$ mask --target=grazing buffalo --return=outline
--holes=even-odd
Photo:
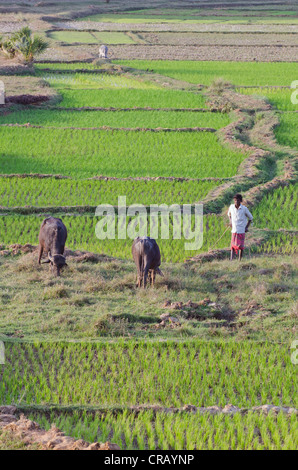
[[[48,258],[44,263],[50,263],[52,271],[56,276],[60,276],[60,270],[65,266],[67,266],[66,259],[63,255],[64,253],[67,236],[67,230],[61,219],[52,217],[50,217],[45,219],[42,223],[40,230],[39,237],[39,254],[38,261],[41,265],[41,259],[44,251],[47,254]]]
[[[157,273],[163,276],[163,274],[159,268],[161,263],[161,259],[160,250],[155,240],[149,237],[137,237],[134,241],[132,247],[132,253],[137,269],[137,275],[138,279],[137,286],[141,287],[143,281],[143,286],[145,289],[147,280],[148,274],[150,275],[150,282],[154,288],[155,277]]]

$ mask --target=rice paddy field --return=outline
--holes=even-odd
[[[75,214],[71,215],[57,214],[62,217],[68,230],[72,235],[67,244],[69,248],[76,250],[84,250],[124,259],[131,259],[131,251],[132,239],[130,238],[123,240],[117,238],[119,222],[117,216],[115,218],[116,239],[98,239],[96,229],[99,230],[98,224],[104,223],[105,218],[95,217],[95,208],[86,207],[87,210],[93,209],[93,213],[82,215]],[[175,234],[172,217],[169,223],[168,239],[160,239],[159,244],[162,254],[162,260],[165,262],[182,262],[187,258],[199,252],[206,252],[216,244],[216,242],[226,228],[226,224],[221,218],[216,215],[209,215],[204,217],[203,222],[203,243],[202,247],[195,250],[185,250],[185,244],[188,240],[184,237],[183,224],[183,216],[181,219],[181,239],[175,238]],[[39,228],[44,217],[36,215],[5,215],[0,217],[1,241],[4,245],[10,245],[14,243],[15,237],[17,237],[18,243],[24,244],[29,243],[36,245],[38,241]],[[135,233],[134,238],[138,235],[136,226],[136,231],[133,230],[133,217],[127,217],[127,233]],[[191,227],[195,234],[198,240],[201,227],[197,222],[196,226],[194,216],[191,223]],[[219,248],[224,248],[228,243],[231,234],[226,233],[217,246]],[[156,229],[153,221],[147,220],[148,233]],[[161,221],[159,220],[158,232],[160,236],[161,225]],[[106,204],[105,199],[100,199],[99,203]],[[144,236],[143,231],[139,235]]]
[[[148,91],[122,90],[117,90],[113,93],[104,91],[100,93],[96,90],[79,90],[75,92],[71,89],[65,89],[61,91],[62,100],[59,105],[62,107],[103,107],[126,108],[148,107],[155,108],[205,108],[205,103],[203,97],[199,95],[187,94],[181,94],[181,92],[175,91],[166,92],[152,91],[149,94]]]
[[[296,63],[269,63],[247,62],[243,63],[237,62],[217,62],[203,61],[198,64],[196,61],[179,61],[179,62],[163,60],[156,61],[152,60],[148,61],[144,60],[122,60],[117,63],[139,69],[144,70],[148,69],[165,76],[195,84],[210,85],[214,79],[219,77],[229,81],[234,84],[240,86],[270,86],[289,86],[296,78],[296,71],[297,67]]]
[[[89,44],[99,44],[99,45],[103,43],[108,44],[134,44],[132,38],[125,34],[120,32],[106,32],[102,33],[94,32],[91,33],[87,32],[79,32],[58,31],[49,33],[49,38],[59,42],[74,44],[72,43]]]
[[[124,89],[129,92],[130,89],[137,90],[159,90],[160,88],[152,83],[143,81],[136,80],[130,77],[123,77],[106,73],[93,74],[89,73],[71,73],[73,74],[65,73],[54,74],[42,72],[44,69],[37,67],[38,75],[53,87],[64,88],[70,88],[74,87],[75,91],[76,92],[81,89],[85,90],[94,89],[98,92],[99,89],[109,89],[115,91],[115,89]],[[73,69],[64,69],[63,64],[59,64],[55,70],[65,71]],[[90,64],[79,64],[75,67],[83,68]],[[54,64],[46,64],[47,68]],[[139,99],[136,91],[136,99]]]
[[[1,400],[9,404],[21,400],[23,405],[27,404],[46,405],[44,404],[79,405],[87,403],[91,406],[101,406],[151,404],[179,407],[187,403],[205,407],[214,405],[224,406],[227,402],[239,407],[248,408],[266,403],[280,404],[297,407],[297,396],[292,374],[297,377],[297,371],[293,371],[287,347],[263,343],[262,348],[256,344],[253,348],[250,343],[230,344],[219,342],[214,344],[197,341],[175,342],[166,341],[161,343],[95,344],[31,344],[25,345],[9,344],[6,350],[7,367],[2,368],[0,392]]]
[[[286,349],[279,345],[266,344],[252,347],[250,343],[229,345],[225,343],[209,344],[188,341],[179,343],[111,345],[79,345],[64,344],[56,345],[9,345],[7,349],[8,362],[2,374],[1,399],[10,404],[21,398],[21,406],[35,404],[36,411],[25,411],[29,418],[37,422],[45,429],[49,429],[53,422],[68,435],[91,442],[111,440],[126,450],[141,449],[179,450],[210,449],[253,449],[258,450],[291,449],[297,445],[297,421],[295,416],[287,417],[283,414],[266,416],[250,412],[243,416],[237,414],[233,416],[183,413],[171,414],[151,410],[134,413],[124,407],[141,403],[169,406],[191,403],[203,406],[210,404],[232,402],[244,407],[257,406],[265,401],[292,405],[294,394],[291,367]],[[68,410],[56,406],[52,411],[42,412],[43,404],[56,403],[68,406]],[[111,409],[116,404],[124,409],[117,413]],[[87,410],[75,405],[89,403]],[[12,367],[19,372],[12,374]],[[76,366],[80,362],[80,372]],[[25,388],[23,380],[26,376]]]
[[[298,105],[291,102],[291,97],[294,90],[289,88],[278,89],[274,89],[270,88],[269,89],[249,88],[248,89],[240,88],[240,93],[248,95],[261,96],[265,97],[274,107],[281,111],[297,111]]]
[[[5,208],[30,206],[34,207],[95,206],[103,202],[108,204],[117,205],[119,196],[126,195],[126,200],[129,205],[136,203],[148,206],[152,204],[191,204],[202,199],[213,189],[221,184],[221,180],[216,181],[182,180],[171,181],[165,180],[156,181],[152,180],[75,180],[72,179],[60,180],[50,178],[38,180],[38,189],[36,178],[8,178],[2,177],[1,182],[1,206]],[[63,195],[59,192],[62,185],[64,189]]]
[[[67,434],[77,438],[83,438],[90,441],[104,441],[109,437],[123,449],[130,450],[143,450],[152,449],[155,445],[161,450],[179,450],[183,449],[196,450],[289,450],[296,446],[296,439],[294,433],[296,429],[296,423],[295,418],[289,419],[281,415],[277,417],[271,416],[267,417],[251,414],[241,418],[237,417],[233,418],[225,416],[195,416],[171,415],[163,413],[158,414],[155,419],[153,412],[140,412],[136,417],[124,412],[116,417],[111,413],[94,416],[87,413],[59,414],[51,413],[49,418],[39,413],[33,413],[29,415],[31,419],[40,423],[45,429],[49,429],[52,422],[56,422],[58,427],[65,430]]]
[[[187,177],[201,178],[206,177],[227,177],[236,175],[239,164],[245,159],[245,154],[224,147],[220,144],[217,136],[212,133],[168,133],[164,132],[156,133],[151,133],[124,131],[70,130],[50,129],[1,128],[0,135],[2,144],[0,157],[2,172],[7,174],[16,173],[34,173],[61,174],[78,178],[97,176],[101,175],[118,177],[141,176],[157,177],[162,176]],[[225,166],[220,165],[224,158]],[[114,145],[117,138],[117,146]]]
[[[231,120],[227,114],[223,114],[208,112],[197,113],[178,111],[174,112],[168,111],[115,111],[117,112],[86,110],[82,113],[74,111],[56,110],[55,112],[47,110],[38,110],[30,109],[9,114],[9,115],[0,116],[0,126],[4,124],[26,124],[30,123],[31,125],[57,128],[62,127],[78,128],[85,127],[93,128],[106,126],[119,128],[123,127],[130,128],[156,128],[160,127],[165,128],[172,128],[199,127],[204,128],[219,129],[229,124]]]
[[[298,184],[294,185],[290,185],[286,187],[276,189],[274,192],[264,197],[259,205],[256,207],[254,212],[255,216],[255,223],[260,227],[275,230],[282,226],[284,229],[295,230],[298,224],[297,211],[297,196]],[[272,207],[274,207],[274,211],[272,211]]]
[[[298,139],[297,135],[298,117],[298,113],[283,113],[280,118],[280,126],[275,130],[275,134],[278,141],[281,145],[287,145],[294,148],[298,149]]]
[[[279,10],[261,10],[256,7],[252,11],[245,10],[241,12],[241,10],[227,8],[223,9],[210,10],[206,9],[193,9],[189,12],[186,10],[178,11],[180,10],[157,9],[149,9],[130,11],[128,13],[108,16],[101,14],[88,16],[81,19],[83,21],[87,21],[115,23],[138,23],[142,24],[151,23],[177,23],[182,24],[186,23],[191,24],[204,23],[202,24],[215,23],[250,24],[264,24],[268,23],[275,24],[281,24],[285,23],[292,24],[297,24],[297,10],[292,11],[288,10],[283,11]]]
[[[297,330],[297,184],[295,166],[297,155],[297,105],[291,102],[291,83],[298,79],[295,55],[298,15],[294,2],[281,7],[262,0],[259,5],[221,8],[217,5],[185,8],[174,0],[167,9],[164,2],[147,3],[144,9],[133,0],[124,8],[120,0],[101,4],[107,13],[95,14],[83,3],[36,5],[33,18],[30,3],[22,5],[24,20],[1,10],[0,33],[7,33],[25,20],[50,41],[50,49],[31,69],[19,70],[20,63],[10,68],[0,59],[1,78],[7,86],[7,103],[0,110],[0,340],[5,344],[5,364],[0,364],[0,405],[14,405],[47,431],[54,422],[66,435],[92,442],[114,441],[123,450],[296,450],[298,446],[297,413],[263,413],[252,408],[266,404],[297,409],[297,369],[292,352]],[[136,289],[136,270],[131,255],[132,238],[144,232],[131,214],[121,220],[117,210],[114,221],[116,239],[97,237],[105,219],[95,213],[98,204],[117,206],[121,195],[126,197],[126,205],[204,204],[203,222],[197,225],[192,214],[189,228],[203,242],[194,250],[187,250],[186,216],[169,218],[168,237],[161,239],[161,217],[147,221],[147,233],[156,238],[160,247],[162,276],[157,276],[155,288]],[[54,277],[46,264],[38,265],[36,248],[41,222],[50,215],[61,218],[67,227],[67,265],[59,278]],[[254,218],[247,234],[243,261],[229,261],[230,229],[226,212],[237,191],[250,201],[249,191],[264,185],[264,192],[250,208]],[[225,407],[228,403],[245,410],[234,414],[188,412],[184,405]],[[229,100],[220,88],[225,81],[232,83],[246,106]],[[280,120],[275,129],[254,128],[265,116]],[[203,52],[203,46],[225,49],[221,60]],[[110,60],[98,61],[98,45],[109,45]],[[148,60],[155,47],[166,47],[162,60]],[[120,221],[131,237],[126,239],[117,238]],[[244,58],[229,60],[237,45]],[[258,51],[263,48],[272,62],[260,60]],[[259,98],[261,112],[248,107]],[[280,182],[269,190],[272,179]],[[177,51],[184,48],[183,61]],[[5,9],[16,8],[5,2]],[[255,47],[257,53],[245,51]],[[168,411],[175,406],[181,411]]]

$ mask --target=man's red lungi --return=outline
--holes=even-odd
[[[232,233],[231,245],[231,249],[235,250],[236,254],[237,254],[239,249],[243,250],[244,248],[245,237],[245,233],[240,234],[236,233]]]

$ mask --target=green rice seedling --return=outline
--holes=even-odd
[[[276,89],[271,88],[265,89],[267,88],[240,88],[239,90],[242,94],[249,95],[253,95],[267,98],[270,103],[279,110],[286,111],[293,111],[298,110],[298,105],[292,104],[291,97],[294,90],[289,88],[283,88],[285,89],[280,88]],[[289,86],[292,84],[290,83],[287,85]]]
[[[124,33],[120,32],[103,32],[99,33],[95,32],[67,31],[54,31],[49,33],[49,37],[54,40],[65,43],[71,44],[75,43],[88,44],[98,44],[102,43],[107,44],[134,44],[133,39]]]
[[[29,109],[5,115],[0,115],[0,124],[29,124],[38,126],[53,127],[77,127],[77,128],[110,126],[108,127],[145,128],[156,128],[160,127],[167,128],[199,127],[217,129],[227,126],[231,121],[229,115],[225,114],[209,112],[194,112],[190,113],[181,111],[172,112],[152,111],[116,111],[118,112],[91,111],[77,112],[79,111],[49,110],[37,110]]]
[[[296,230],[298,225],[297,200],[298,198],[297,194],[298,184],[291,184],[288,186],[278,188],[273,192],[266,195],[262,200],[254,209],[254,223],[261,228],[267,228],[271,230],[276,230],[281,229]]]
[[[144,204],[148,206],[152,204],[190,204],[201,200],[213,189],[223,183],[219,181],[187,181],[179,180],[175,181],[161,180],[73,180],[66,179],[60,180],[49,178],[44,179],[28,178],[0,178],[0,198],[2,207],[22,207],[26,206],[45,207],[84,206],[96,206],[100,204],[107,204],[118,205],[118,196],[126,196],[127,204]]]
[[[285,232],[281,231],[271,235],[267,241],[253,250],[258,253],[271,253],[276,254],[280,253],[285,254],[295,254],[297,251],[297,236],[295,232]]]
[[[148,107],[155,108],[206,108],[205,101],[202,95],[193,93],[174,90],[134,89],[122,89],[110,90],[100,89],[98,86],[98,89],[87,89],[89,90],[59,88],[59,92],[62,96],[62,100],[59,104],[60,107],[85,107],[140,108]]]
[[[114,75],[106,73],[95,74],[81,73],[72,73],[74,74],[66,73],[44,73],[38,72],[42,79],[49,83],[53,87],[60,89],[68,88],[78,90],[83,90],[88,95],[86,90],[91,89],[99,90],[104,89],[108,89],[113,90],[117,89],[152,90],[160,90],[160,87],[148,81],[143,81],[120,75]]]
[[[264,63],[260,62],[237,62],[205,61],[173,61],[161,60],[157,61],[135,60],[118,60],[114,62],[127,66],[143,70],[151,70],[162,75],[196,84],[210,85],[216,79],[220,77],[233,83],[238,86],[245,85],[249,85],[262,86],[266,85],[285,86],[290,86],[292,82],[297,79],[296,74],[296,64],[288,62],[268,62]]]
[[[93,34],[88,32],[74,31],[52,31],[48,33],[48,37],[52,40],[70,44],[74,43],[89,44],[98,44],[98,41],[96,37],[92,35]]]
[[[164,132],[154,133],[114,131],[45,129],[11,128],[0,128],[1,147],[0,154],[1,170],[3,174],[16,173],[36,173],[59,174],[81,178],[99,175],[123,177],[134,176],[172,176],[197,178],[210,177],[229,177],[235,175],[241,162],[245,159],[246,155],[221,145],[217,136],[212,133],[168,133]]]
[[[297,19],[293,17],[296,13],[295,11],[283,13],[279,11],[274,12],[268,11],[261,15],[259,11],[250,11],[249,15],[245,14],[240,10],[232,10],[234,9],[225,10],[221,13],[217,12],[215,16],[213,10],[196,10],[191,9],[191,12],[186,10],[175,11],[170,9],[168,10],[158,10],[158,15],[156,10],[147,9],[134,12],[127,12],[123,14],[110,15],[100,14],[88,16],[80,19],[80,21],[90,21],[104,23],[117,23],[145,25],[149,24],[160,23],[173,24],[177,23],[182,24],[207,24],[212,23],[250,24],[297,24]],[[288,16],[288,18],[279,17],[280,15],[284,16]]]
[[[279,116],[280,121],[280,125],[275,129],[275,133],[278,143],[282,145],[286,145],[298,149],[298,138],[297,134],[298,122],[298,113],[284,113]]]
[[[30,419],[36,421],[44,428],[48,430],[53,422],[68,435],[78,439],[82,438],[89,442],[104,442],[108,439],[106,429],[109,429],[109,440],[118,444],[122,450],[232,450],[278,450],[297,449],[297,424],[296,420],[281,413],[277,416],[269,416],[250,413],[246,415],[224,416],[200,415],[159,413],[155,416],[149,411],[143,411],[135,415],[126,413],[120,414],[107,413],[91,416],[88,420],[88,426],[85,425],[86,413],[57,413],[47,417],[41,412],[35,412],[28,415]]]
[[[42,405],[51,404],[76,406],[87,404],[100,407],[124,405],[128,406],[142,404],[159,404],[165,406],[182,406],[187,403],[197,406],[208,406],[217,405],[222,407],[229,403],[246,408],[268,403],[279,405],[297,407],[297,394],[295,394],[295,377],[288,347],[280,344],[264,343],[260,344],[246,341],[240,343],[206,342],[195,340],[182,342],[142,343],[126,344],[122,342],[89,344],[79,343],[42,343],[32,344],[6,343],[6,364],[0,367],[1,378],[0,391],[1,402],[7,404],[17,403]],[[162,434],[162,426],[159,433],[169,441],[171,437],[171,428]],[[185,434],[177,427],[180,444],[185,438]],[[189,362],[189,354],[195,354],[195,360]],[[190,376],[189,382],[184,380]]]
[[[125,239],[118,239],[117,233],[118,219],[115,219],[115,235],[116,239],[107,239],[101,240],[97,238],[95,231],[100,219],[92,215],[76,216],[62,215],[63,220],[69,232],[67,246],[72,249],[84,250],[96,253],[102,253],[123,259],[131,259],[131,248],[132,240],[128,237]],[[202,247],[195,250],[185,249],[188,242],[184,237],[184,233],[181,226],[181,239],[177,239],[173,238],[173,222],[172,218],[170,219],[169,230],[169,239],[160,239],[160,218],[159,221],[159,236],[156,237],[160,247],[163,261],[174,262],[182,261],[200,252],[207,251],[216,245],[216,248],[223,248],[229,245],[230,234],[228,232],[218,241],[226,228],[225,222],[220,217],[213,215],[208,215],[203,218],[203,243]],[[0,216],[0,244],[9,245],[14,243],[27,244],[25,243],[37,244],[40,226],[44,216],[40,215],[36,216],[24,216],[18,215]],[[127,226],[134,221],[130,218],[127,218]],[[148,234],[152,234],[149,221],[148,226]],[[194,219],[192,219],[192,231],[194,228]]]

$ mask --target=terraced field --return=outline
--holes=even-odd
[[[14,207],[35,206],[33,207],[95,206],[104,201],[108,204],[118,205],[118,195],[126,195],[128,205],[135,203],[147,205],[154,204],[190,204],[205,197],[209,191],[221,184],[221,180],[217,181],[180,180],[170,181],[162,179],[158,181],[152,180],[137,180],[133,179],[123,180],[75,180],[69,179],[61,180],[50,178],[44,179],[3,177],[1,181],[0,195],[1,199],[1,206],[9,208]],[[65,192],[59,192],[62,184]]]
[[[283,113],[280,118],[280,126],[275,130],[275,134],[278,141],[281,145],[287,145],[294,148],[298,149],[298,138],[297,134],[298,118],[298,113]]]
[[[281,10],[268,4],[261,8],[183,9],[176,3],[169,9],[151,7],[150,0],[143,12],[134,1],[126,12],[118,0],[105,5],[108,13],[86,17],[76,3],[74,16],[64,14],[66,7],[59,4],[60,22],[52,7],[36,6],[43,14],[35,17],[37,29],[51,40],[51,47],[42,59],[22,79],[1,64],[1,79],[7,83],[7,105],[0,110],[0,340],[5,341],[5,364],[0,366],[0,404],[17,404],[19,410],[48,430],[53,422],[69,435],[92,442],[110,440],[126,450],[217,449],[297,449],[297,411],[268,413],[253,408],[267,404],[298,409],[295,367],[291,348],[297,326],[296,282],[297,222],[297,106],[291,102],[291,83],[297,79],[296,55],[297,9],[288,5]],[[161,250],[163,277],[157,276],[155,289],[136,290],[130,238],[117,240],[119,221],[133,238],[141,228],[132,217],[115,216],[116,239],[98,239],[98,227],[105,220],[94,213],[98,204],[118,205],[118,196],[126,196],[126,204],[204,204],[203,224],[196,225],[192,215],[190,229],[198,237],[203,230],[202,246],[191,251],[184,244],[190,241],[183,215],[177,225],[170,215],[168,237],[160,240],[160,227],[148,219],[148,233],[156,238]],[[41,221],[50,214],[62,218],[68,230],[67,263],[60,278],[54,278],[46,265],[38,265],[36,248]],[[246,236],[245,259],[240,263],[228,261],[230,236],[226,210],[236,192],[241,192],[255,219]],[[94,61],[101,43],[108,43],[111,61]],[[230,403],[243,411],[227,414],[222,410]],[[31,98],[44,91],[46,96],[37,103]],[[199,411],[195,407],[216,407]],[[3,436],[0,428],[0,450]]]
[[[270,103],[280,111],[296,111],[298,106],[291,102],[291,97],[294,90],[290,88],[280,88],[275,89],[269,88],[270,89],[262,88],[263,89],[257,88],[249,88],[245,89],[241,87],[239,91],[243,94],[258,96],[263,96],[267,98]]]
[[[91,32],[93,33],[83,32],[77,32],[57,31],[49,33],[49,38],[55,40],[59,42],[67,43],[100,44],[104,43],[107,44],[135,44],[131,37],[121,32],[105,33]]]
[[[47,344],[25,345],[9,344],[7,348],[7,365],[1,372],[0,398],[7,403],[14,403],[22,395],[22,404],[41,404],[80,405],[87,403],[92,406],[155,404],[166,406],[183,406],[186,402],[205,407],[216,403],[221,407],[230,402],[239,407],[249,408],[265,403],[272,403],[298,407],[292,375],[293,369],[288,353],[288,348],[282,345],[265,344],[252,346],[249,342],[240,344],[228,344],[221,342],[214,344],[197,341],[175,342],[166,341],[162,343],[94,344]],[[76,369],[79,362],[81,365],[80,370]]]
[[[211,133],[135,133],[127,131],[109,131],[45,129],[1,128],[0,133],[2,145],[0,158],[2,171],[7,174],[16,173],[34,173],[61,174],[78,178],[102,175],[120,177],[137,176],[148,176],[153,177],[164,176],[187,177],[201,178],[206,177],[227,177],[235,175],[239,165],[246,155],[221,146],[216,136]],[[219,165],[224,157],[226,166]],[[117,138],[117,147],[114,146]]]
[[[22,406],[34,403],[40,406],[39,411],[27,411],[28,416],[47,430],[53,422],[68,435],[92,442],[110,439],[124,449],[231,449],[269,449],[294,448],[297,435],[297,422],[295,414],[286,418],[284,414],[263,416],[251,412],[243,416],[237,414],[233,416],[185,413],[170,414],[165,411],[141,410],[136,414],[127,406],[143,403],[165,406],[179,406],[185,403],[194,403],[198,406],[206,406],[215,402],[223,406],[229,401],[243,407],[256,406],[265,401],[295,405],[292,376],[287,351],[283,346],[268,344],[252,347],[251,343],[233,344],[219,343],[215,345],[190,341],[178,343],[165,342],[161,344],[137,344],[84,345],[47,345],[7,346],[8,363],[2,373],[1,400],[12,404],[22,395]],[[57,403],[70,406],[68,411],[58,407],[44,414],[42,404]],[[79,409],[76,405],[89,402],[89,407]],[[112,410],[116,403],[119,411]],[[36,383],[40,384],[36,395]],[[12,366],[17,373],[11,373]],[[24,375],[26,379],[25,389],[23,379]],[[76,368],[79,361],[80,371]]]
[[[297,206],[298,198],[297,194],[298,184],[294,184],[287,187],[279,188],[272,193],[264,197],[259,205],[254,209],[255,219],[255,223],[262,228],[268,228],[272,230],[276,230],[280,227],[291,230],[296,230],[298,223]],[[274,211],[272,211],[272,207],[274,207]]]
[[[156,61],[152,60],[148,61],[144,60],[121,60],[116,63],[143,70],[148,69],[165,76],[195,84],[210,85],[214,79],[220,77],[236,85],[265,86],[265,85],[278,86],[289,86],[296,78],[296,63],[267,63],[247,62],[243,63],[237,62],[215,62],[205,61],[201,62],[180,60],[179,62],[163,60]]]
[[[127,90],[103,91],[100,93],[96,90],[73,90],[61,89],[62,100],[59,106],[68,107],[103,107],[126,108],[148,107],[155,108],[205,108],[205,101],[201,95],[188,94],[183,92],[170,90],[168,92],[140,90]]]
[[[136,416],[124,412],[116,417],[111,413],[94,416],[86,412],[69,414],[63,413],[58,416],[53,411],[47,419],[45,415],[38,413],[32,413],[28,416],[46,429],[50,428],[52,422],[69,435],[78,438],[83,438],[89,441],[105,441],[109,437],[123,449],[132,450],[144,450],[157,448],[161,450],[179,450],[183,449],[194,450],[271,450],[292,449],[296,446],[294,433],[296,429],[296,417],[294,416],[290,419],[282,415],[274,416],[259,416],[252,413],[243,417],[212,416],[172,415],[160,413],[155,417],[153,412],[141,412]]]
[[[127,204],[134,202],[147,205],[156,203],[183,204],[202,200],[223,183],[222,178],[231,178],[236,175],[240,164],[249,155],[221,143],[217,135],[213,132],[179,132],[178,128],[189,127],[205,128],[210,131],[223,128],[231,123],[232,115],[213,112],[185,112],[178,109],[199,108],[206,106],[206,98],[202,93],[162,88],[150,81],[150,75],[138,79],[123,75],[95,74],[81,73],[77,71],[83,64],[67,65],[68,73],[55,73],[55,64],[39,64],[37,73],[61,94],[62,100],[59,105],[45,109],[15,109],[0,116],[2,144],[1,155],[3,174],[10,175],[35,173],[68,177],[61,179],[50,178],[40,179],[38,187],[34,178],[2,178],[2,211],[9,210],[9,215],[1,216],[2,242],[7,245],[15,241],[11,235],[11,227],[17,224],[17,238],[20,243],[36,243],[40,218],[30,214],[41,209],[64,213],[63,207],[70,207],[74,215],[66,217],[74,236],[68,243],[71,248],[88,250],[126,258],[130,257],[130,241],[109,241],[98,241],[95,236],[96,219],[90,214],[99,203],[117,205],[119,195],[128,195]],[[221,249],[228,244],[229,233],[220,236],[225,229],[225,223],[220,217],[209,215],[204,222],[204,241],[200,253],[216,246]],[[171,233],[169,241],[161,241],[163,259],[167,261],[181,261],[185,260],[184,241],[173,240]],[[152,128],[172,128],[175,132],[135,132],[127,130],[99,130],[106,126],[113,128],[147,127]],[[280,102],[286,103],[288,90],[270,90],[269,99],[277,96]],[[291,243],[281,243],[285,251],[291,253],[296,246]],[[118,111],[98,111],[97,107],[106,108],[115,107]],[[157,177],[174,178],[183,180],[149,180]],[[75,217],[76,208],[81,212],[85,210],[86,216]],[[133,108],[144,108],[149,107],[155,111],[133,110]],[[89,180],[102,175],[110,179]],[[271,221],[270,229],[275,230],[274,219],[269,217]],[[175,111],[163,111],[159,108],[175,108]],[[266,228],[263,218],[257,225]],[[248,89],[254,96],[259,89]],[[90,106],[89,110],[81,111],[81,106]],[[89,68],[94,71],[94,64],[84,64]],[[176,72],[181,68],[180,61],[176,66]],[[147,181],[134,179],[150,177]],[[19,215],[12,215],[15,207]],[[213,64],[209,72],[215,73]],[[50,67],[54,73],[45,72]],[[266,240],[267,250],[271,242]],[[26,127],[7,127],[18,125]]]
[[[144,128],[177,128],[194,127],[217,129],[224,127],[232,121],[227,114],[223,114],[208,112],[199,113],[178,111],[174,112],[168,111],[123,111],[111,112],[107,111],[103,112],[91,110],[86,110],[82,113],[74,111],[58,110],[55,111],[30,109],[16,112],[6,115],[0,116],[0,126],[6,124],[29,124],[34,126],[51,127],[90,128],[106,126],[120,128],[135,128],[139,127]]]
[[[67,243],[68,247],[75,250],[82,250],[106,254],[115,257],[125,259],[131,259],[131,250],[132,240],[128,238],[124,240],[116,239],[109,239],[101,240],[96,237],[96,227],[102,218],[94,216],[94,209],[92,213],[78,216],[77,214],[69,215],[60,214],[64,221],[70,234],[72,234]],[[229,232],[217,243],[216,243],[226,228],[225,222],[219,217],[215,215],[209,215],[204,217],[203,224],[203,232],[204,242],[202,248],[194,250],[185,251],[185,246],[186,240],[183,235],[184,233],[181,226],[182,239],[174,239],[174,233],[173,220],[169,220],[169,239],[160,239],[159,244],[162,254],[163,261],[170,262],[182,262],[187,258],[199,252],[206,252],[216,244],[218,248],[223,248],[228,245],[229,237]],[[13,244],[16,238],[20,244],[30,243],[34,245],[38,244],[38,235],[41,223],[44,216],[25,215],[5,215],[0,217],[1,242],[5,245],[9,245]],[[194,226],[195,221],[193,217],[192,224],[192,229],[199,240],[200,225]],[[153,234],[154,222],[149,220],[147,225],[149,233]],[[131,221],[131,217],[127,217],[127,231],[129,224],[133,231]],[[106,199],[98,199],[98,203],[106,204]],[[48,210],[59,214],[59,209],[54,209],[48,208]],[[116,230],[118,227],[118,217],[115,218]],[[86,207],[88,211],[94,208]]]

